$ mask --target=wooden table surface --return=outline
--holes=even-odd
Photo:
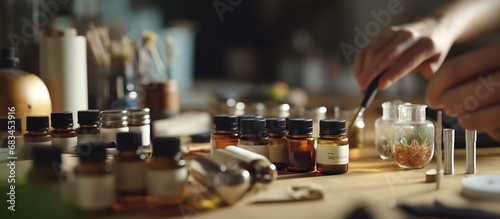
[[[393,161],[383,161],[378,158],[373,148],[365,148],[360,151],[362,158],[350,162],[348,174],[323,176],[314,173],[281,175],[268,189],[273,190],[280,190],[293,185],[313,184],[323,188],[325,198],[321,200],[290,203],[255,204],[242,202],[235,205],[204,212],[191,208],[184,207],[155,212],[147,212],[116,215],[112,218],[194,218],[207,219],[236,218],[240,219],[251,218],[345,218],[354,208],[365,205],[375,218],[408,218],[405,214],[396,208],[389,207],[390,202],[413,204],[430,204],[437,200],[448,206],[455,207],[472,207],[498,213],[500,216],[500,199],[494,200],[476,200],[465,197],[461,194],[462,189],[461,182],[465,176],[465,150],[455,150],[455,175],[444,176],[441,189],[436,191],[436,183],[425,183],[425,171],[435,168],[435,162],[430,163],[425,169],[407,170],[400,169]],[[477,175],[493,174],[500,175],[500,148],[486,148],[477,150]]]

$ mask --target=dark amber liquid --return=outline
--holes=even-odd
[[[309,172],[315,170],[315,139],[309,135],[289,135],[286,139],[286,144],[285,144],[287,152],[286,170],[290,172]]]
[[[318,138],[317,144],[320,145],[327,145],[331,147],[335,147],[349,144],[348,138],[344,136],[340,136],[326,135],[327,136],[322,136]],[[324,174],[342,174],[347,172],[348,170],[348,164],[341,164],[337,165],[325,164],[317,163],[317,169],[319,173]]]
[[[217,131],[211,135],[211,139],[212,149],[223,149],[231,145],[236,146],[238,143],[238,134],[234,131],[219,131],[221,130]]]

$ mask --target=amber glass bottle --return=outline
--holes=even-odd
[[[267,134],[269,137],[269,160],[275,165],[278,170],[281,170],[285,168],[286,159],[285,138],[285,133],[286,129],[285,124],[285,119],[281,118],[266,118],[266,124]]]
[[[146,192],[145,167],[145,155],[139,153],[139,148],[142,144],[141,134],[133,132],[131,133],[125,132],[121,132],[116,134],[118,154],[116,155],[114,160],[115,164],[116,178],[116,188],[118,197],[117,201],[122,203],[131,202],[144,201],[144,197]]]
[[[187,187],[188,171],[180,149],[180,142],[179,138],[173,138],[164,137],[153,139],[153,152],[151,157],[147,164],[146,172],[147,180],[147,192],[148,194],[146,200],[153,206],[166,206],[177,205],[183,201],[187,194]]]
[[[52,146],[51,135],[49,129],[49,120],[48,116],[27,116],[27,130],[29,132],[25,134],[24,137],[26,152],[26,159],[33,159],[32,152],[33,148],[39,146]]]
[[[238,128],[237,121],[237,117],[234,115],[216,115],[213,117],[214,131],[211,136],[211,150],[219,149],[223,149],[228,146],[233,145],[237,145],[238,141],[238,137],[237,128]]]
[[[287,151],[286,170],[292,172],[307,172],[314,171],[315,167],[315,139],[312,137],[313,133],[312,123],[312,119],[305,119],[298,118],[294,119],[290,119],[288,126],[288,133],[286,137],[286,147]]]
[[[77,149],[77,153],[80,163],[74,170],[75,180],[75,205],[77,209],[93,215],[109,214],[112,213],[112,208],[115,198],[115,177],[112,164],[106,162],[106,150],[109,143],[88,143],[78,145]]]
[[[255,119],[242,119],[238,129],[240,130],[238,143],[237,146],[239,147],[262,155],[269,159],[269,138],[266,134],[266,124],[265,119],[253,118]]]
[[[100,123],[99,110],[87,110],[83,111],[78,111],[78,122],[80,126],[76,131],[77,133],[77,140],[78,144],[95,143],[100,142],[101,137],[100,136]]]
[[[339,120],[325,119],[320,121],[320,136],[317,140],[317,149],[316,154],[317,170],[322,174],[342,174],[348,172],[349,154],[349,144],[348,139],[346,135],[346,124],[345,120]]]
[[[68,151],[75,151],[77,143],[77,135],[76,131],[73,127],[73,114],[70,112],[58,112],[56,113],[51,113],[51,126],[54,128],[51,132],[52,142],[53,145],[61,147],[63,152]]]

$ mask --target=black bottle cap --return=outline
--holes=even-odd
[[[286,128],[286,124],[285,119],[281,118],[266,118],[266,128],[268,133],[281,133],[285,132]]]
[[[345,135],[346,133],[346,121],[344,120],[330,119],[322,119],[324,120],[320,120],[320,134],[323,135]]]
[[[81,144],[77,146],[77,154],[79,158],[80,162],[105,161],[107,157],[107,148],[110,147],[110,143],[98,142],[100,143],[95,142],[97,143],[91,143]]]
[[[61,165],[62,161],[61,157],[62,151],[63,150],[59,147],[55,146],[37,146],[32,149],[33,161],[33,166],[37,167],[38,166],[45,166],[49,165],[54,166],[56,167]]]
[[[14,47],[11,47],[7,48],[0,48],[0,68],[9,68],[13,67],[18,63],[18,59],[15,55],[15,49]]]
[[[228,131],[237,130],[238,125],[237,121],[237,117],[234,115],[216,115],[214,116],[213,117],[213,123],[215,127],[213,128],[216,130],[226,130]]]
[[[51,126],[55,128],[71,126],[73,126],[73,116],[72,112],[54,112],[56,113],[51,113]]]
[[[259,118],[255,115],[240,115],[238,116],[237,117],[237,121],[238,127],[240,127],[241,121],[241,120],[246,119],[250,119]]]
[[[175,137],[157,137],[159,138],[154,138],[152,141],[153,145],[153,149],[152,156],[166,156],[173,157],[177,155],[180,151],[180,139]]]
[[[47,116],[27,116],[27,131],[45,131],[49,129],[49,117]]]
[[[85,110],[83,111],[78,111],[77,115],[78,119],[78,123],[81,125],[92,125],[99,124],[100,120],[100,114],[99,110]]]
[[[1,117],[0,120],[0,131],[7,132],[7,131],[11,131],[12,129],[9,130],[9,126],[14,126],[14,131],[16,132],[20,132],[22,131],[21,126],[21,118],[17,117],[16,116],[13,120],[9,120],[9,119],[5,117]],[[8,122],[11,121],[13,122]]]
[[[298,118],[292,118],[294,119],[289,119],[288,128],[289,134],[313,134],[312,119]]]
[[[245,134],[259,134],[266,133],[266,120],[264,119],[258,118],[254,118],[252,119],[242,119],[240,125],[239,129],[240,133]]]
[[[137,132],[121,132],[116,134],[116,140],[117,148],[119,151],[126,150],[137,150],[141,145],[142,147],[142,134]]]

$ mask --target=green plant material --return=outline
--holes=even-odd
[[[420,144],[425,144],[430,145],[433,143],[428,141],[432,141],[434,132],[426,127],[418,127],[417,130],[412,133],[400,138],[400,142],[401,146],[406,147],[410,147],[412,141],[416,140],[416,141],[422,143]]]

